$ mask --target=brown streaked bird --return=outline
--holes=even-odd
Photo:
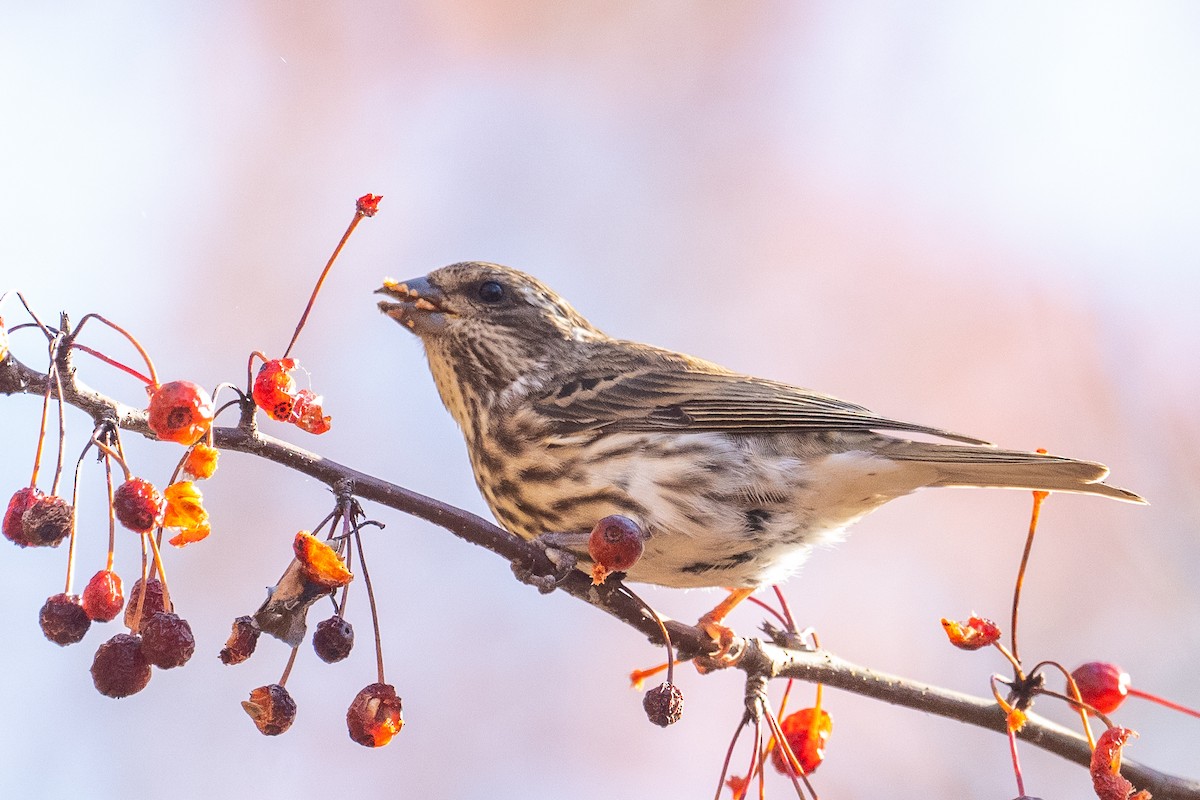
[[[980,439],[880,416],[862,407],[804,389],[741,374],[694,357],[605,335],[542,282],[513,268],[465,261],[404,282],[385,281],[379,309],[421,338],[440,397],[464,433],[477,484],[499,523],[528,540],[553,532],[586,562],[586,535],[601,517],[621,513],[639,523],[648,536],[643,556],[628,572],[628,579],[674,587],[734,587],[742,598],[755,587],[779,582],[796,571],[811,550],[885,502],[923,487],[954,486],[1000,487],[1092,494],[1135,503],[1145,502],[1137,494],[1102,483],[1109,470],[1102,464],[1053,455],[998,449]],[[909,440],[907,432],[937,437],[952,444]]]

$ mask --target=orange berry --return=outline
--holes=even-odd
[[[211,398],[202,387],[189,381],[175,381],[163,385],[147,387],[150,394],[148,410],[148,426],[159,439],[190,445],[199,440],[208,430],[212,423],[214,412]]]
[[[327,544],[306,531],[299,531],[294,539],[294,553],[306,578],[321,587],[328,589],[338,588],[351,582],[353,577],[338,554]]]
[[[191,449],[184,464],[183,471],[186,475],[198,480],[210,478],[215,472],[220,451],[202,442],[198,442]]]
[[[274,359],[264,363],[255,379],[252,392],[254,402],[275,420],[287,421],[292,413],[297,387],[295,381],[289,373],[299,365],[295,359]]]
[[[998,641],[1001,635],[1001,630],[995,623],[988,619],[972,615],[966,622],[958,622],[944,618],[941,621],[951,643],[958,648],[966,650],[977,650]]]
[[[791,714],[782,721],[780,726],[787,741],[799,763],[803,774],[811,774],[822,762],[825,756],[825,748],[832,730],[832,717],[822,709],[806,708]],[[788,767],[782,747],[776,746],[772,751],[772,757],[775,768],[781,773],[788,774]]]

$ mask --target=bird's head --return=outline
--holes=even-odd
[[[380,310],[422,339],[440,388],[444,379],[481,381],[497,391],[517,380],[569,359],[575,343],[607,338],[567,303],[539,280],[511,268],[483,262],[462,262],[438,269],[423,277],[400,282],[387,279],[377,292],[389,298],[378,303]]]

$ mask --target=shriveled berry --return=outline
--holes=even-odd
[[[142,641],[140,636],[122,633],[114,636],[98,648],[91,669],[94,685],[101,694],[113,698],[119,698],[131,695],[145,688],[151,678],[151,667],[142,650]]]
[[[123,621],[126,627],[132,631],[136,632],[142,624],[156,613],[164,610],[164,595],[161,581],[155,577],[151,577],[147,582],[140,578],[134,584],[129,594]]]
[[[590,557],[594,563],[592,574],[594,584],[603,583],[609,573],[629,569],[642,555],[644,548],[644,534],[640,527],[632,520],[621,515],[610,515],[597,522],[590,535],[588,548]]]
[[[683,696],[681,690],[676,686],[668,682],[664,682],[659,686],[647,691],[643,699],[643,706],[649,720],[654,724],[665,727],[680,720],[683,710]]]
[[[151,483],[139,478],[132,478],[120,485],[114,493],[114,509],[118,520],[127,528],[137,533],[146,533],[152,531],[162,522],[166,507],[166,499]]]
[[[215,472],[219,456],[219,450],[199,441],[188,454],[183,467],[183,471],[186,475],[198,480],[210,478]]]
[[[291,414],[289,420],[306,432],[320,435],[331,429],[331,417],[323,413],[323,397],[308,389],[300,389],[296,394]]]
[[[381,747],[389,743],[393,736],[400,731],[403,725],[401,700],[392,685],[383,683],[374,683],[367,686],[358,693],[350,705],[346,718],[350,738],[361,745],[369,747]]]
[[[175,613],[159,612],[151,616],[141,625],[142,649],[148,661],[161,669],[168,669],[184,665],[191,657],[195,648],[195,641],[189,623]]]
[[[292,414],[297,388],[296,381],[289,375],[298,365],[297,361],[289,358],[266,361],[260,369],[255,379],[252,391],[252,396],[256,404],[275,420],[287,421]]]
[[[31,546],[57,547],[70,533],[74,515],[73,507],[63,498],[55,495],[48,495],[40,498],[23,513],[22,520],[25,537]]]
[[[22,547],[29,547],[32,543],[26,536],[23,520],[23,514],[45,495],[35,487],[25,487],[18,490],[11,498],[7,506],[3,521],[2,530],[4,537]]]
[[[825,710],[814,708],[806,708],[789,715],[781,721],[780,726],[787,741],[801,768],[800,774],[810,774],[823,762],[825,755],[825,748],[832,730],[832,718]],[[783,774],[790,774],[783,748],[777,745],[772,751],[772,757],[775,768]]]
[[[1130,676],[1117,665],[1106,662],[1087,662],[1071,672],[1083,701],[1101,713],[1108,714],[1115,710],[1121,705],[1128,694],[1130,681]]]
[[[327,663],[335,663],[347,658],[353,646],[354,638],[353,626],[338,614],[322,621],[317,625],[312,638],[313,647],[318,657]]]
[[[101,570],[94,575],[85,587],[82,596],[83,609],[92,621],[107,622],[115,618],[122,608],[124,603],[121,578],[112,570]]]
[[[61,646],[77,643],[84,637],[91,623],[81,604],[78,596],[61,593],[48,597],[40,611],[39,620],[43,633],[47,639]]]
[[[202,387],[189,381],[175,381],[155,387],[147,387],[150,393],[148,411],[148,426],[159,439],[190,445],[199,440],[208,430],[213,420],[214,412],[211,398]]]
[[[941,620],[943,627],[951,643],[958,648],[965,650],[976,650],[992,644],[1001,638],[1001,629],[991,620],[973,615],[965,622],[959,622],[945,618]]]
[[[240,663],[248,659],[254,651],[261,632],[251,616],[240,616],[233,621],[231,634],[219,654],[220,661],[228,666]]]
[[[251,718],[261,733],[270,736],[278,735],[286,731],[294,721],[298,707],[285,688],[277,683],[255,688],[250,694],[250,700],[242,702],[242,707]]]

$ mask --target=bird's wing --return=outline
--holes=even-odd
[[[988,444],[986,441],[931,427],[885,418],[855,404],[789,385],[733,373],[710,363],[664,351],[654,351],[650,357],[613,350],[545,386],[532,400],[539,412],[563,434],[593,430],[650,432],[681,431],[775,432],[782,431],[864,431],[883,430],[917,432],[972,444]]]

